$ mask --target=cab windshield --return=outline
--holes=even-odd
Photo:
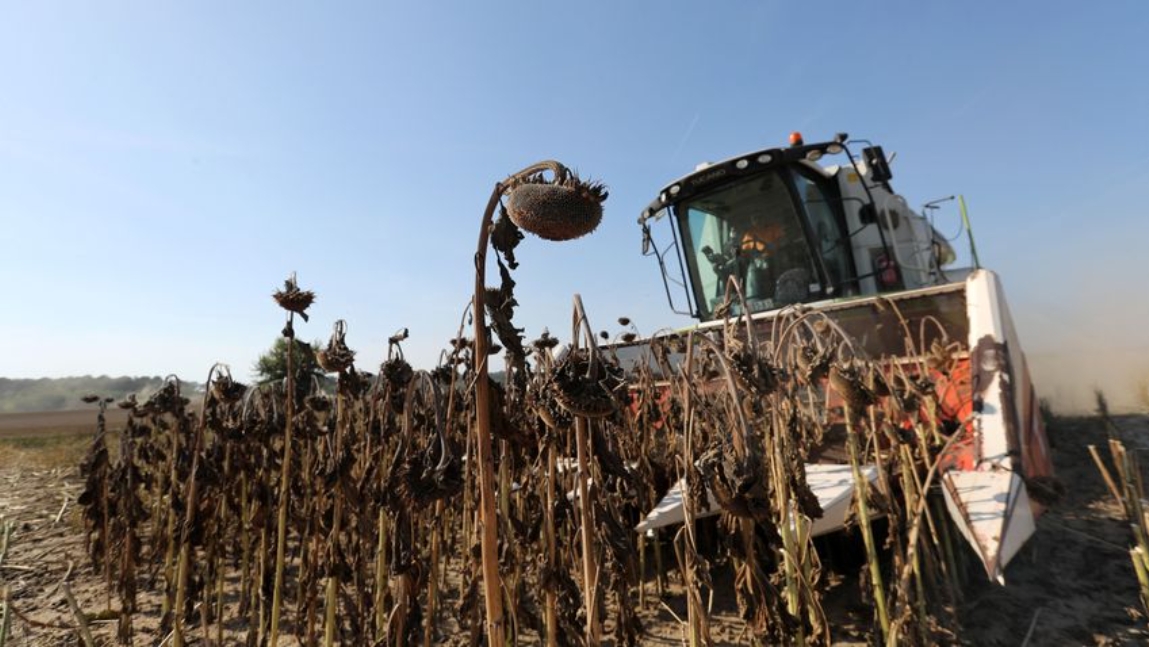
[[[724,298],[727,280],[732,276],[741,281],[750,311],[771,310],[825,296],[817,263],[826,259],[812,257],[808,233],[813,203],[821,210],[812,218],[819,221],[818,239],[822,248],[829,246],[841,249],[840,231],[832,217],[826,222],[826,199],[809,199],[811,180],[784,167],[745,178],[679,204],[677,213],[685,244],[685,253],[701,317],[707,320]],[[823,257],[830,250],[821,249]]]

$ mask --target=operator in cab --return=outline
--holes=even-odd
[[[777,293],[779,279],[788,271],[809,261],[805,258],[799,259],[791,258],[796,243],[799,249],[804,249],[804,240],[799,232],[796,236],[788,233],[779,219],[771,219],[764,213],[754,213],[743,231],[738,247],[738,252],[746,297],[751,301],[768,300],[773,306],[786,305],[797,301],[801,298]],[[803,275],[800,281],[808,281],[807,275]]]

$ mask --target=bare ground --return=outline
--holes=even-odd
[[[1098,418],[1061,418],[1049,426],[1059,478],[1068,489],[1065,497],[1039,520],[1037,533],[1006,571],[1008,586],[1002,587],[975,576],[965,585],[959,639],[967,645],[1114,645],[1143,645],[1149,642],[1146,619],[1138,601],[1136,580],[1127,552],[1131,536],[1087,452],[1089,443],[1104,447],[1107,430]],[[99,618],[109,605],[101,577],[86,561],[74,500],[81,486],[76,468],[84,440],[63,438],[53,441],[0,441],[0,516],[14,523],[10,549],[0,564],[0,591],[6,588],[18,617],[13,619],[9,647],[78,645],[77,620],[66,602],[63,585],[67,582],[85,613],[94,617],[92,627],[98,644],[114,644],[115,621]],[[664,597],[658,598],[653,580],[647,582],[643,618],[647,631],[643,645],[683,645],[681,628],[674,616],[685,617],[685,607],[673,577]],[[857,581],[847,577],[827,596],[839,644],[863,644],[870,613],[856,601]],[[749,644],[729,596],[715,595],[711,629],[715,646]],[[144,594],[137,619],[137,645],[157,645],[163,638],[157,632],[158,599]],[[1127,446],[1149,448],[1149,416],[1125,416],[1115,420]],[[238,644],[243,628],[230,626],[225,634],[224,644]],[[192,635],[192,644],[203,644],[198,628]],[[0,425],[10,437],[19,435],[10,426]],[[715,573],[719,589],[728,573]],[[61,429],[56,423],[38,429]],[[95,415],[85,411],[89,426]]]
[[[90,433],[94,428],[98,411],[94,408],[62,411],[27,413],[0,413],[0,439],[11,438],[28,439],[33,433],[36,437],[63,436]],[[127,411],[112,407],[106,411],[107,424],[111,427],[122,427],[127,419]]]

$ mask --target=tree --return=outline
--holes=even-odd
[[[315,357],[318,347],[316,343],[308,343],[295,339],[292,363],[294,368],[297,391],[302,394],[310,392],[314,377],[321,384],[326,384],[327,380]],[[258,358],[252,369],[258,384],[281,383],[287,376],[287,359],[288,339],[279,336],[270,348]]]

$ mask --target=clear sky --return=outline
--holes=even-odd
[[[1149,295],[1144,250],[1149,234],[1145,189],[1149,184],[1149,4],[1142,2],[626,2],[3,2],[0,13],[0,377],[173,374],[201,382],[214,361],[228,362],[241,377],[278,334],[284,317],[269,297],[291,271],[318,296],[310,323],[296,326],[302,338],[326,340],[336,318],[348,320],[348,339],[367,371],[376,368],[395,329],[409,327],[408,357],[429,366],[455,330],[472,286],[472,260],[481,211],[495,181],[538,159],[556,158],[611,187],[604,222],[595,235],[564,245],[529,238],[520,249],[518,324],[568,337],[571,296],[581,292],[595,327],[617,329],[614,318],[627,314],[645,332],[687,321],[669,314],[656,264],[641,255],[636,216],[664,184],[706,161],[783,143],[792,129],[814,142],[844,131],[896,151],[894,187],[914,205],[958,192],[967,197],[983,264],[999,270],[1030,356],[1070,354],[1080,382],[1115,369],[1096,358],[1123,357],[1131,380],[1149,379]],[[940,224],[957,224],[951,207]]]

